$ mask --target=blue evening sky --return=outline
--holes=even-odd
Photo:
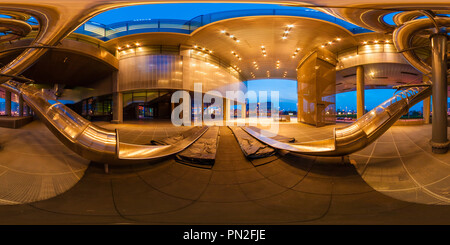
[[[200,15],[224,11],[248,9],[297,9],[299,8],[268,4],[241,4],[219,3],[180,3],[176,4],[158,4],[135,6],[125,7],[111,10],[94,17],[90,20],[104,24],[109,24],[117,22],[142,19],[178,19],[189,20]],[[269,79],[264,79],[260,80],[248,81],[248,90],[265,91],[276,90],[280,91],[280,106],[286,110],[296,110],[297,96],[297,86],[296,81]],[[394,91],[378,89],[376,90],[370,90],[366,91],[366,105],[369,110],[378,105],[392,96]],[[336,94],[336,109],[344,109],[346,105],[348,109],[356,109],[356,96],[355,92]],[[387,23],[392,23],[392,16],[390,15],[385,18]],[[419,110],[423,107],[421,102],[412,109]]]
[[[176,19],[189,20],[200,15],[225,11],[249,9],[299,9],[296,7],[290,7],[272,4],[263,4],[215,3],[176,3],[174,4],[156,4],[126,7],[115,9],[102,13],[92,18],[91,21],[98,22],[104,24],[109,24],[124,21],[143,19]]]
[[[280,79],[263,79],[259,80],[255,80],[247,81],[247,88],[254,91],[258,94],[259,91],[269,91],[274,90],[279,91],[280,99],[280,105],[281,109],[297,111],[296,105],[297,101],[297,81]],[[366,109],[370,110],[382,103],[394,95],[395,90],[391,89],[371,89],[365,91],[365,101]],[[356,91],[348,92],[336,94],[336,109],[347,110],[356,110]],[[421,102],[412,107],[412,110],[422,111],[423,103]],[[270,95],[270,92],[267,93]]]

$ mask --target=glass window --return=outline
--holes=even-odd
[[[146,102],[149,102],[159,97],[158,92],[156,91],[154,92],[147,92],[147,97]]]
[[[124,106],[126,106],[132,103],[133,103],[133,93],[123,93],[123,102]]]
[[[146,93],[145,91],[143,92],[133,92],[133,103],[142,103],[146,102]]]

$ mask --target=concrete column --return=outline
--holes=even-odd
[[[246,103],[241,103],[241,118],[244,119],[246,118]]]
[[[193,116],[194,126],[201,126],[203,121],[203,101],[202,84],[200,83],[195,83],[194,86],[194,99],[193,104],[195,109],[196,109]]]
[[[6,116],[10,116],[12,115],[11,112],[11,92],[9,91],[5,91],[5,114]]]
[[[448,151],[449,142],[447,138],[447,54],[447,37],[446,33],[431,34],[432,64],[432,104],[433,108],[432,123],[432,136],[431,143],[433,153],[443,154]]]
[[[430,123],[430,119],[431,103],[431,97],[427,97],[427,98],[423,100],[423,112],[424,122],[425,124],[429,124]]]
[[[23,98],[20,94],[18,95],[19,99],[18,97],[19,103],[19,116],[22,116],[20,117],[24,116],[24,103]]]
[[[111,76],[111,81],[113,86],[112,101],[112,110],[113,118],[111,122],[112,123],[118,124],[123,123],[123,93],[118,91],[120,91],[118,79],[118,74],[117,72],[113,72]]]
[[[171,114],[175,108],[175,103],[171,103]]]
[[[231,100],[227,99],[228,98],[223,97],[223,117],[224,125],[226,125],[225,123],[229,121],[230,119],[230,104]]]
[[[365,89],[364,72],[364,68],[362,65],[358,66],[357,65],[356,78],[356,83],[357,103],[357,118],[358,118],[362,117],[365,113]]]
[[[113,120],[110,122],[113,123],[118,124],[123,123],[123,96],[122,92],[114,92],[112,97],[113,99]]]
[[[32,110],[30,106],[28,104],[27,106],[27,116],[32,116]]]

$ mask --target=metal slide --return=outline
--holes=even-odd
[[[142,163],[160,159],[180,152],[189,146],[199,138],[208,130],[207,126],[192,128],[190,133],[184,135],[187,135],[175,144],[165,145],[139,145],[120,142],[118,131],[108,130],[95,125],[59,102],[55,101],[49,96],[37,89],[32,85],[24,84],[12,81],[8,81],[0,85],[2,87],[10,91],[21,95],[25,101],[41,119],[55,136],[66,146],[81,156],[92,161],[107,164],[113,164],[118,165]]]
[[[355,152],[364,148],[374,141],[384,133],[403,115],[407,113],[410,107],[421,101],[431,95],[432,90],[430,84],[423,84],[419,85],[407,85],[402,87],[402,91],[364,115],[355,122],[345,127],[334,129],[334,137],[324,140],[300,143],[284,143],[260,134],[249,127],[242,127],[245,131],[262,142],[274,148],[300,154],[319,156],[344,156]]]

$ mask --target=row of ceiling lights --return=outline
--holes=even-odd
[[[262,45],[261,48],[262,55],[265,57],[267,56],[267,53],[264,45]]]
[[[391,43],[390,40],[386,40],[382,41],[378,40],[375,40],[371,41],[363,41],[362,45],[363,43],[363,45],[372,44],[378,44],[382,43],[387,44]]]
[[[287,25],[284,32],[283,33],[282,38],[283,40],[287,39],[288,35],[293,27],[295,26],[291,24],[292,25]]]
[[[328,42],[321,45],[320,47],[323,48],[327,46],[331,45],[340,41],[341,41],[341,38],[337,37],[339,38],[334,39],[336,40],[328,41]]]
[[[119,51],[127,49],[140,47],[140,43],[137,42],[132,44],[127,44],[123,46],[120,46],[116,49]]]
[[[256,70],[259,70],[259,67],[256,61],[254,61],[253,63],[253,67],[254,66]]]
[[[300,48],[297,48],[294,53],[293,52],[292,58],[295,58],[298,54],[300,50]]]
[[[236,65],[233,65],[232,69],[233,67],[236,71],[241,72],[242,72],[240,68]]]
[[[240,41],[235,35],[231,34],[224,30],[222,30],[221,33],[224,34],[236,42],[239,43]]]
[[[382,43],[387,44],[391,43],[390,40],[381,41],[377,40],[372,40],[374,41],[365,41],[364,40],[363,45],[372,44],[378,44]],[[357,54],[353,55],[350,55],[346,57],[341,58],[342,61],[345,60],[349,59],[354,58],[359,55]],[[373,51],[369,50],[365,50],[366,53],[370,53]]]
[[[236,58],[239,60],[243,60],[242,59],[235,51],[231,51],[231,52],[235,57]]]
[[[197,45],[194,45],[194,49],[205,52],[205,53],[209,53],[209,54],[213,53],[213,51],[208,49],[204,47],[201,47]]]

